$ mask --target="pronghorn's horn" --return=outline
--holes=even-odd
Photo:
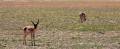
[[[39,23],[39,18],[38,20],[36,25],[40,24]]]
[[[36,24],[32,21],[31,21],[34,26]]]

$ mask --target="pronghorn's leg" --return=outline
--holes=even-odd
[[[84,23],[86,21],[86,17],[84,17]]]
[[[34,33],[31,33],[31,45],[34,46],[35,46],[35,37]]]
[[[83,19],[84,18],[80,17],[81,23],[83,23]]]
[[[35,46],[35,33],[33,33],[33,46]]]
[[[33,33],[31,33],[31,44],[33,47]]]
[[[86,21],[86,17],[85,20],[83,21]]]
[[[24,45],[26,45],[26,39],[27,35],[28,34],[24,33],[23,42]]]

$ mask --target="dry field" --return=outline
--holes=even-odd
[[[0,49],[120,49],[120,30],[119,32],[120,26],[120,6],[120,2],[0,2]],[[40,23],[38,29],[38,30],[36,33],[36,46],[30,46],[30,38],[28,37],[27,42],[28,42],[26,46],[22,44],[23,40],[23,34],[22,27],[24,27],[26,25],[31,25],[31,22],[29,21],[33,20],[36,21],[36,19],[40,19]],[[87,13],[87,18],[88,20],[84,23],[80,23],[79,19],[78,14],[80,11]]]
[[[47,8],[47,7],[50,8],[112,8],[110,7],[115,8],[119,8],[120,6],[120,2],[78,2],[80,1],[76,2],[64,2],[60,1],[62,2],[0,2],[0,7],[23,7],[21,8],[26,7],[34,7]]]

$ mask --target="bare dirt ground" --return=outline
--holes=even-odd
[[[119,8],[120,6],[120,2],[0,2],[0,7],[37,7],[44,8],[48,7],[57,8],[87,8],[85,7],[94,8],[112,8],[110,7],[115,8]]]

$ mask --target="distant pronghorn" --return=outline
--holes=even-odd
[[[34,26],[26,26],[22,29],[24,29],[24,34],[23,41],[24,39],[23,44],[26,45],[26,39],[27,35],[31,34],[31,42],[32,46],[35,46],[35,32],[37,28],[39,23],[39,18],[37,22],[38,23],[33,23],[35,22],[31,21],[33,25]]]
[[[86,14],[85,13],[81,13],[79,14],[81,23],[85,22],[86,20]]]

